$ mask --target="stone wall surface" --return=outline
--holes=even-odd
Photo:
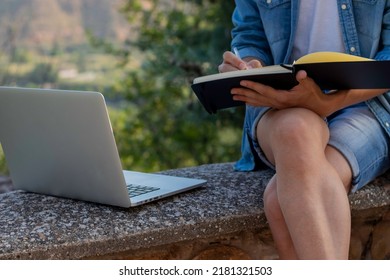
[[[11,179],[9,177],[1,176],[0,177],[0,194],[12,191],[13,189],[13,187]]]
[[[273,174],[271,170],[265,170],[247,173],[233,172],[231,162],[165,171],[165,174],[205,179],[209,181],[205,187],[141,206],[127,209],[18,191],[8,192],[0,195],[0,259],[278,259],[264,214],[262,196],[266,183]],[[350,259],[390,259],[390,180],[387,173],[373,182],[360,191],[350,196],[352,216],[352,227]]]

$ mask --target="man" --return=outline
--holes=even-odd
[[[295,75],[299,84],[290,90],[278,90],[252,81],[242,81],[241,87],[232,90],[233,99],[247,103],[242,146],[242,158],[235,164],[238,171],[250,171],[259,167],[260,162],[276,170],[275,174],[268,184],[264,194],[265,212],[281,259],[348,259],[351,221],[347,194],[362,187],[389,168],[390,162],[388,154],[390,127],[390,116],[387,90],[341,90],[329,93],[322,91],[303,70]],[[382,60],[390,60],[390,1],[365,1],[265,0],[236,0],[236,8],[233,15],[232,47],[238,50],[242,59],[230,52],[225,52],[218,71],[223,72],[283,63],[289,63],[308,53],[319,51],[337,51]]]

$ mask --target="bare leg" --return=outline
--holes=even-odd
[[[319,259],[344,259],[348,257],[350,229],[350,210],[344,184],[348,185],[351,177],[348,165],[343,157],[335,150],[327,146],[329,133],[324,121],[315,114],[305,109],[295,108],[278,111],[271,111],[264,116],[258,126],[258,134],[262,148],[269,160],[276,165],[276,175],[271,181],[267,188],[265,195],[266,212],[275,241],[282,258]]]
[[[277,195],[276,174],[270,181],[267,186],[264,195],[264,206],[265,212],[273,237],[275,245],[279,254],[279,258],[284,260],[291,259],[296,259],[298,258],[296,254],[295,249],[282,212],[279,203]]]

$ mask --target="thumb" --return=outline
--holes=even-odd
[[[307,72],[303,70],[299,70],[301,71],[298,71],[296,75],[296,79],[299,83],[304,82],[305,78],[306,80],[308,76],[307,77]]]
[[[312,79],[308,76],[306,71],[302,70],[299,70],[296,75],[296,79],[299,83],[301,85],[305,87],[306,88],[311,89],[318,88],[318,86],[313,79]]]
[[[317,84],[313,79],[308,76],[306,71],[302,70],[299,70],[297,74],[295,75],[295,79],[297,80],[299,84],[307,89],[312,90],[320,90],[319,86]]]

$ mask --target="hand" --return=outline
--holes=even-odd
[[[229,51],[226,51],[223,55],[223,62],[219,65],[218,69],[220,73],[232,71],[242,70],[254,68],[258,68],[262,67],[262,65],[260,61],[256,59],[252,58],[247,58],[243,59],[243,60],[237,57],[236,55]]]
[[[326,117],[339,110],[348,106],[362,102],[388,91],[390,89],[360,89],[340,90],[331,94],[324,94],[317,84],[309,77],[305,71],[302,70],[297,73],[296,78],[298,85],[289,90],[277,90],[271,87],[258,83],[250,81],[241,81],[242,88],[235,88],[231,91],[234,100],[242,101],[249,105],[271,107],[277,109],[283,109],[295,107],[306,108],[316,113],[321,117]]]
[[[298,85],[289,90],[278,90],[262,84],[245,80],[240,83],[243,88],[236,88],[232,89],[233,100],[242,101],[249,105],[256,106],[262,106],[271,107],[277,109],[283,109],[297,107],[306,108],[315,112],[322,117],[329,115],[332,111],[327,104],[328,95],[325,95],[315,82],[306,75],[308,74],[304,71],[299,71],[296,76],[296,78],[299,83]]]

